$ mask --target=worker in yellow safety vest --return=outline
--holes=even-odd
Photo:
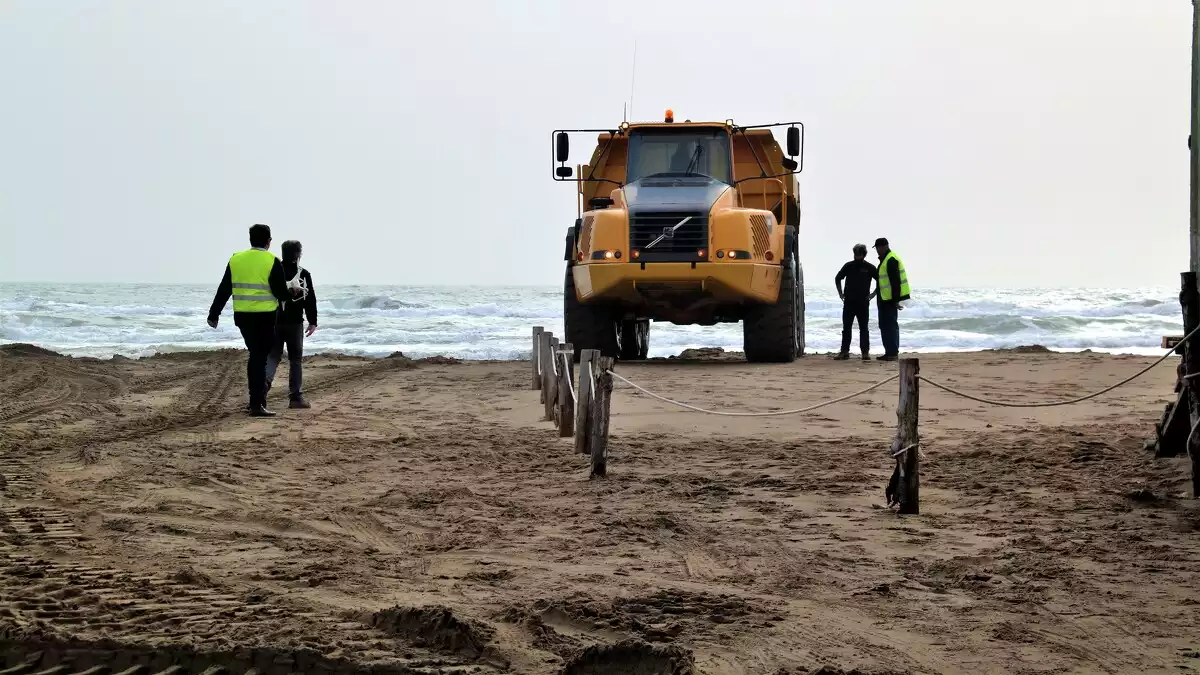
[[[898,312],[901,308],[900,302],[910,299],[910,287],[905,268],[899,257],[892,251],[886,238],[880,238],[875,241],[874,246],[880,261],[877,282],[877,301],[878,321],[884,352],[877,360],[894,361],[898,359],[899,347],[899,335]]]
[[[251,248],[234,254],[230,259],[209,311],[207,322],[211,328],[217,327],[219,317],[227,301],[232,297],[235,324],[240,330],[248,351],[247,376],[249,395],[248,413],[256,417],[271,417],[276,414],[266,408],[266,363],[274,341],[279,302],[289,300],[293,294],[288,288],[281,261],[270,252],[271,232],[267,225],[255,224],[249,230]]]

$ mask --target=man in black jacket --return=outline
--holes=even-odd
[[[874,294],[871,289],[872,283],[876,281],[877,268],[866,260],[867,250],[865,245],[857,244],[852,248],[853,260],[845,264],[835,277],[835,283],[839,296],[843,301],[843,328],[841,350],[835,357],[836,360],[848,360],[852,335],[852,331],[855,320],[858,322],[862,360],[869,360],[869,303]],[[844,291],[842,285],[843,279],[846,285]]]
[[[249,230],[251,249],[236,254],[230,259],[209,311],[207,322],[210,327],[217,328],[220,314],[232,295],[234,299],[234,323],[239,328],[249,352],[247,367],[247,378],[249,394],[248,412],[255,417],[271,417],[275,414],[265,407],[265,370],[267,357],[274,339],[278,302],[291,298],[280,261],[268,252],[271,241],[270,227],[256,223]],[[234,283],[242,293],[234,295]],[[235,279],[234,263],[238,266]],[[264,274],[269,264],[269,273]]]
[[[308,270],[300,267],[299,262],[302,252],[300,241],[290,240],[284,242],[281,247],[284,273],[290,287],[299,290],[300,294],[282,303],[276,327],[274,343],[267,360],[266,369],[266,390],[270,389],[285,346],[288,352],[289,366],[289,407],[306,409],[311,407],[302,394],[302,362],[304,337],[313,335],[317,328],[317,301],[311,276]],[[308,322],[308,329],[304,330],[304,317]]]

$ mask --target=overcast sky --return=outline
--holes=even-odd
[[[91,1],[0,0],[0,281],[218,282],[229,253],[246,246],[246,229],[254,221],[271,224],[276,240],[302,239],[306,263],[319,283],[561,284],[563,235],[576,216],[572,187],[550,180],[550,131],[557,127],[607,127],[617,124],[630,94],[634,41],[637,46],[633,117],[656,120],[670,106],[679,119],[732,119],[743,124],[802,119],[808,130],[802,189],[801,256],[810,285],[831,279],[855,243],[886,235],[905,260],[914,286],[1174,286],[1187,263],[1190,4],[1187,0],[892,0],[674,1],[460,0],[455,2],[198,0]],[[585,161],[591,149],[575,143],[572,161]]]

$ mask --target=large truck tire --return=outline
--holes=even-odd
[[[795,258],[791,256],[783,266],[779,295],[776,303],[768,305],[751,305],[743,320],[744,350],[747,360],[753,363],[792,363],[802,352],[804,343],[802,273]]]
[[[620,360],[643,360],[648,357],[649,341],[649,320],[626,320],[621,323]]]
[[[566,341],[572,345],[574,350],[574,359],[578,362],[581,350],[588,349],[599,350],[603,356],[615,358],[619,356],[618,323],[609,309],[599,305],[586,305],[579,302],[576,293],[571,264],[566,269],[564,284],[564,328]]]
[[[798,324],[798,342],[797,357],[803,357],[806,353],[806,306],[803,267],[797,261],[798,283],[798,310],[797,314]]]

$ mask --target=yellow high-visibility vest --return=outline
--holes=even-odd
[[[229,264],[232,286],[233,308],[235,312],[275,312],[279,303],[272,293],[269,284],[269,276],[277,259],[273,254],[265,250],[252,248],[235,254],[230,259]]]
[[[889,251],[880,264],[878,282],[878,296],[881,301],[888,302],[894,298],[890,278],[887,272],[889,260],[895,259],[898,265],[900,285],[898,300],[906,300],[910,298],[910,288],[904,264],[894,252]]]

